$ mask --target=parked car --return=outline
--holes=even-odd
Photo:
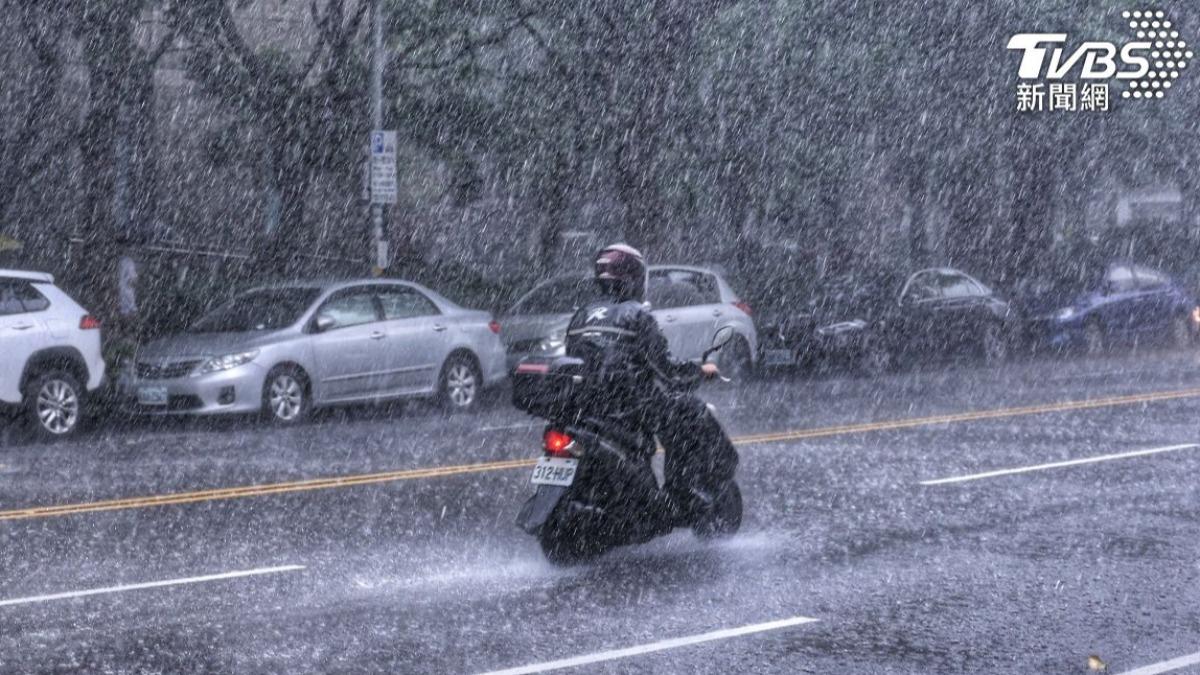
[[[667,339],[674,358],[681,360],[699,360],[718,329],[727,325],[732,327],[736,335],[733,342],[721,351],[719,365],[725,374],[736,377],[752,371],[757,358],[757,333],[748,307],[719,274],[706,268],[674,265],[655,265],[648,269],[647,301],[652,313]],[[528,356],[555,356],[565,352],[565,334],[570,318],[578,308],[596,296],[595,284],[588,275],[579,274],[559,277],[542,282],[517,301],[501,318],[504,328],[502,335],[508,354],[509,368]]]
[[[501,381],[506,375],[503,349],[498,336],[500,327],[487,312],[465,309],[427,288],[411,283],[381,279],[337,282],[300,282],[260,287],[242,293],[200,319],[186,332],[150,343],[138,352],[132,390],[137,410],[163,414],[263,413],[270,421],[291,425],[303,420],[314,406],[404,397],[435,397],[452,411],[475,406],[483,389]]]
[[[1014,323],[1009,305],[980,281],[963,272],[948,268],[919,270],[906,278],[884,274],[862,279],[838,279],[825,284],[805,307],[797,309],[791,319],[777,319],[770,341],[765,343],[764,360],[777,363],[789,359],[796,365],[818,367],[845,365],[867,374],[879,374],[911,360],[976,355],[993,364],[1007,359]]]
[[[1200,318],[1195,297],[1164,273],[1139,265],[1126,262],[1113,262],[1105,265],[1080,265],[1027,281],[1021,291],[1021,308],[1027,319],[1027,336],[1035,347],[1058,349],[1081,348],[1091,354],[1101,353],[1109,345],[1147,340],[1171,343],[1179,347],[1195,343]]]
[[[75,433],[88,413],[90,395],[103,385],[105,366],[101,352],[100,323],[58,287],[50,274],[0,269],[0,403],[11,409],[22,410],[38,435],[47,440],[66,437]]]

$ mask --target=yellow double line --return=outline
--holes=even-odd
[[[231,499],[366,485],[380,483],[499,471],[532,466],[536,460],[525,458],[470,464],[391,471],[385,472],[206,490],[142,497],[0,511],[0,521],[53,517],[98,512]],[[1004,408],[935,416],[902,419],[745,436],[733,439],[739,445],[788,441],[1003,418],[1131,405],[1200,397],[1200,388],[1061,402],[1034,406]]]

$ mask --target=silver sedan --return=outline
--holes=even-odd
[[[505,354],[498,335],[500,328],[488,313],[463,308],[431,290],[414,283],[383,280],[302,282],[260,287],[242,293],[204,317],[187,332],[150,343],[139,351],[130,388],[138,411],[162,414],[262,413],[278,423],[298,423],[316,406],[405,397],[435,397],[450,411],[473,408],[484,388],[499,383],[506,375]]]

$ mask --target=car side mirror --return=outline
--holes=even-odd
[[[336,322],[334,318],[326,314],[320,314],[315,318],[314,326],[317,332],[324,332],[336,327]]]

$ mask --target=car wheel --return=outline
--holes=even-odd
[[[1008,359],[1008,342],[1003,325],[996,323],[988,323],[983,330],[982,344],[985,361],[988,365],[994,365],[1002,363]]]
[[[723,376],[732,380],[748,379],[751,375],[753,368],[749,347],[745,339],[739,336],[734,338],[732,342],[720,351],[718,358],[718,368]]]
[[[1089,321],[1084,328],[1084,342],[1086,353],[1090,356],[1097,356],[1102,354],[1106,350],[1105,338],[1102,326],[1096,321]]]
[[[296,425],[305,420],[311,411],[311,393],[307,376],[299,368],[283,366],[272,369],[265,380],[263,395],[263,414],[271,422],[282,425]]]
[[[891,352],[881,339],[871,337],[866,340],[858,359],[858,369],[861,374],[868,377],[877,377],[885,374],[892,369],[893,361]]]
[[[1193,338],[1190,317],[1187,315],[1181,315],[1172,320],[1172,335],[1174,346],[1181,349],[1192,346]]]
[[[459,412],[471,410],[478,404],[482,387],[482,376],[473,358],[461,354],[450,357],[443,367],[439,381],[439,401],[443,408],[452,412]]]
[[[82,419],[84,411],[83,391],[77,378],[66,371],[52,370],[40,374],[32,378],[26,386],[25,395],[28,417],[37,435],[44,440],[55,440],[65,438],[76,432]]]

